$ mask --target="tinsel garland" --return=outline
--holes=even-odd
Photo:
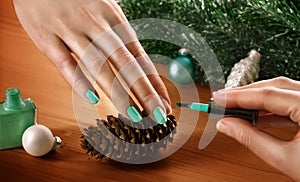
[[[273,0],[269,1],[265,0],[168,0],[122,0],[120,5],[129,20],[145,18],[158,18],[172,20],[187,26],[200,34],[205,39],[216,55],[221,65],[226,79],[234,64],[244,57],[250,50],[254,49],[260,52],[262,56],[260,64],[261,68],[260,75],[260,79],[266,79],[278,76],[285,76],[299,80],[300,76],[300,51],[299,47],[300,35],[300,4],[298,0]],[[143,40],[141,42],[147,52],[151,54],[159,54],[171,57],[175,57],[177,52],[180,48],[166,42],[153,40]],[[194,59],[196,66],[196,71],[195,82],[202,84],[207,84],[207,79],[203,71]]]

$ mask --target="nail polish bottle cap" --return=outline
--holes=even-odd
[[[7,110],[18,110],[24,107],[25,105],[25,104],[22,100],[19,89],[17,88],[9,88],[8,90],[7,88],[6,95],[5,94],[6,98],[6,99],[4,103],[4,109]]]

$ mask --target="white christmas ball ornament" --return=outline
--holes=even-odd
[[[56,150],[61,143],[61,141],[59,137],[54,137],[51,131],[47,127],[37,124],[39,125],[34,125],[30,127],[23,133],[22,140],[22,145],[26,152],[33,156],[37,157],[42,156],[46,154],[53,149],[54,150]]]

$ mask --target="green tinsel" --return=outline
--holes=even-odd
[[[187,26],[200,34],[205,39],[216,55],[222,67],[225,77],[229,74],[233,65],[241,59],[247,56],[247,54],[251,49],[255,49],[262,53],[260,79],[266,79],[279,76],[286,76],[295,79],[300,80],[300,51],[299,47],[300,39],[300,0],[202,0],[121,0],[121,6],[129,20],[145,18],[158,18],[172,20]],[[147,52],[153,54],[161,54],[170,57],[175,57],[179,48],[166,42],[154,40],[143,40],[142,43]],[[207,78],[199,65],[197,64],[195,82],[202,84],[207,84]]]

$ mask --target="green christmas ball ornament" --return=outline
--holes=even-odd
[[[168,74],[171,80],[175,82],[175,83],[184,84],[188,84],[192,82],[195,74],[195,68],[194,64],[191,59],[191,57],[186,49],[180,49],[179,52],[178,56],[173,59],[173,60],[169,62],[168,69]]]

